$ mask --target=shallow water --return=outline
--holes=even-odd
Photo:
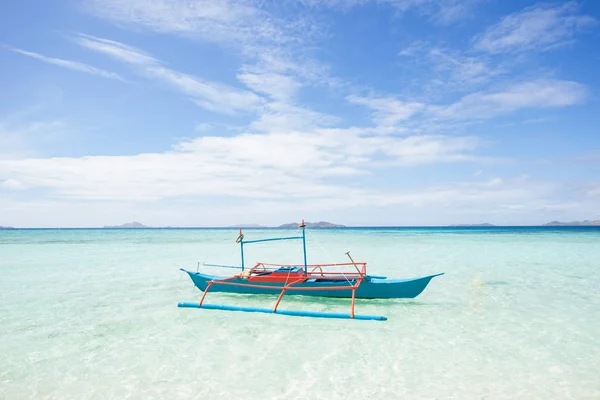
[[[441,273],[418,298],[410,300],[357,300],[357,313],[388,316],[386,322],[319,319],[177,308],[178,301],[198,301],[201,294],[179,268],[196,269],[198,261],[238,265],[237,230],[28,230],[0,231],[0,399],[232,399],[363,399],[432,398],[443,399],[600,399],[600,344],[600,299],[599,295],[600,229],[510,229],[377,229],[313,230],[308,233],[308,263],[347,262],[344,253],[349,250],[355,261],[368,261],[369,273],[397,278]],[[245,252],[247,262],[301,262],[302,250],[297,241],[250,245]],[[311,300],[287,295],[282,302],[282,308],[348,312],[349,300],[340,299]],[[276,299],[266,296],[249,297],[214,293],[208,297],[211,303],[269,307]],[[294,234],[290,231],[246,230],[246,239]],[[203,267],[208,273],[231,273]]]

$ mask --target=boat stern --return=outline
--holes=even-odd
[[[359,288],[357,292],[357,297],[366,298],[414,298],[421,294],[433,278],[445,274],[443,273],[439,273],[437,274],[416,278],[404,279],[385,279],[373,278],[363,283]]]

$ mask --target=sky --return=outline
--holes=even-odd
[[[227,226],[237,224],[277,225],[294,221],[327,221],[353,226],[424,226],[458,224],[536,225],[552,221],[600,219],[600,1],[549,2],[485,0],[66,0],[58,2],[23,0],[0,4],[0,225],[20,227],[99,227],[137,221],[149,226]]]

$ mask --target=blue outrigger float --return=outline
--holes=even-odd
[[[204,292],[200,302],[179,302],[179,307],[235,311],[270,313],[285,315],[330,318],[345,318],[367,320],[388,320],[385,316],[354,314],[355,298],[370,299],[384,299],[413,298],[419,295],[434,277],[444,275],[442,273],[416,278],[390,280],[386,277],[367,274],[365,262],[355,262],[347,251],[346,255],[350,258],[351,263],[329,264],[307,264],[305,227],[304,220],[300,226],[302,235],[298,236],[245,240],[241,229],[236,242],[240,244],[241,260],[241,267],[212,264],[203,264],[212,267],[235,268],[241,269],[241,273],[230,277],[212,275],[180,269],[188,274],[197,288]],[[255,243],[281,240],[302,240],[303,247],[304,263],[298,265],[258,263],[249,269],[244,266],[244,245]],[[296,295],[345,298],[352,298],[350,314],[289,310],[277,309],[284,294],[289,291]],[[245,294],[265,294],[278,295],[277,302],[273,308],[242,307],[203,303],[209,290],[213,292],[223,292]],[[354,267],[349,271],[326,271],[325,269],[334,267]]]

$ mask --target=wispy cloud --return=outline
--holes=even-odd
[[[295,103],[296,94],[302,86],[298,79],[307,76],[304,72],[301,77],[291,75],[296,72],[297,65],[291,62],[268,67],[259,65],[244,65],[241,72],[237,75],[238,80],[254,91],[239,89],[232,86],[204,80],[198,77],[176,71],[166,67],[163,63],[144,51],[118,42],[86,35],[79,35],[74,38],[76,43],[88,49],[102,53],[132,66],[141,76],[168,85],[186,95],[199,106],[211,111],[231,114],[237,112],[250,112],[258,115],[257,119],[248,127],[254,131],[267,132],[274,132],[290,130],[304,130],[324,126],[330,126],[339,121],[336,117],[308,109]],[[256,93],[267,95],[267,99]],[[282,61],[282,57],[275,60]]]
[[[429,42],[422,40],[417,40],[412,42],[408,45],[401,49],[398,54],[399,56],[408,57],[412,57],[419,56],[427,52],[433,46]]]
[[[244,83],[254,91],[268,95],[272,100],[289,102],[294,100],[301,85],[294,77],[287,75],[269,72],[261,73],[254,73],[246,72],[238,75],[237,78]]]
[[[105,54],[119,61],[134,65],[148,65],[161,64],[158,60],[141,50],[131,46],[115,41],[84,34],[78,34],[72,37],[72,38],[76,43],[85,48]]]
[[[458,21],[471,17],[472,11],[477,4],[481,3],[481,0],[430,0],[428,1],[413,1],[415,7],[430,18],[434,22],[441,25],[449,25]],[[391,0],[391,4],[402,4],[403,1]]]
[[[428,51],[428,59],[432,64],[440,79],[441,78],[445,84],[464,89],[490,81],[492,78],[507,72],[502,66],[494,65],[484,57],[478,56],[468,56],[455,52],[438,48],[433,48]],[[446,80],[444,76],[439,76],[441,74],[447,74]]]
[[[442,46],[421,40],[416,40],[399,51],[398,55],[402,58],[401,67],[403,75],[412,76],[408,90],[414,91],[415,96],[432,101],[437,98],[447,98],[448,94],[469,92],[485,86],[491,82],[509,77],[513,73],[510,69],[511,63],[506,60],[492,60],[492,56],[486,53],[477,52]]]
[[[379,128],[397,126],[406,132],[417,132],[439,130],[438,122],[443,122],[443,130],[447,131],[452,127],[446,124],[451,121],[466,123],[491,118],[525,109],[537,109],[566,107],[584,102],[589,94],[589,89],[584,85],[577,82],[551,79],[540,79],[531,81],[525,81],[509,84],[500,89],[479,91],[462,97],[458,101],[447,104],[441,104],[417,102],[404,102],[389,96],[364,96],[351,95],[346,98],[351,103],[364,105],[373,111],[370,116]]]
[[[590,16],[579,14],[580,8],[576,2],[572,1],[561,5],[542,4],[526,8],[519,12],[511,14],[505,17],[497,24],[491,27],[484,33],[475,39],[474,49],[495,53],[519,51],[544,50],[562,45],[573,39],[575,33],[587,28],[597,25],[597,20]]]
[[[355,7],[363,6],[367,4],[376,4],[389,7],[400,15],[409,11],[414,11],[425,16],[434,23],[442,25],[448,25],[462,19],[469,17],[473,8],[482,0],[296,0],[300,3],[310,7],[325,7],[339,9],[345,11]]]
[[[600,183],[598,184],[597,184],[588,188],[587,192],[587,196],[595,198],[600,198]]]
[[[263,43],[284,43],[296,40],[310,31],[298,17],[292,19],[281,16],[277,17],[267,11],[268,2],[245,0],[225,0],[221,1],[199,0],[192,1],[182,0],[154,0],[150,2],[145,0],[87,0],[83,2],[85,10],[101,18],[126,26],[141,26],[153,31],[183,35],[209,42],[229,45],[238,47]],[[293,31],[296,35],[289,35]]]
[[[400,15],[412,9],[438,23],[447,24],[465,17],[480,0],[302,0],[280,2],[253,0],[196,1],[175,0],[84,0],[83,7],[87,12],[123,27],[140,28],[170,35],[181,35],[194,40],[218,44],[227,49],[233,49],[244,58],[244,65],[239,77],[246,83],[255,87],[265,84],[261,90],[270,96],[277,96],[278,101],[306,84],[332,86],[343,86],[347,83],[328,75],[328,66],[317,61],[313,51],[321,46],[320,40],[327,36],[328,26],[315,11],[321,8],[344,10],[372,3],[386,7]]]
[[[254,111],[261,102],[261,98],[255,94],[251,92],[239,89],[223,84],[214,82],[210,82],[191,75],[175,71],[165,67],[159,66],[146,66],[144,70],[148,77],[161,80],[191,97],[196,104],[210,111],[226,113]]]
[[[407,120],[417,113],[423,110],[426,106],[422,103],[416,102],[404,102],[395,98],[387,97],[363,97],[355,95],[351,95],[346,98],[351,103],[364,105],[375,111],[371,114],[373,121],[380,125],[388,126],[397,124],[399,122]]]
[[[253,92],[242,90],[228,85],[204,80],[198,77],[176,71],[164,66],[160,61],[139,49],[114,41],[86,35],[81,35],[73,38],[78,44],[91,50],[105,54],[117,60],[131,65],[137,73],[149,79],[166,84],[188,96],[197,104],[207,110],[229,114],[236,112],[246,112],[255,110],[261,102],[261,98]]]
[[[64,134],[67,128],[65,123],[61,120],[29,122],[23,122],[23,118],[17,118],[17,121],[10,121],[11,117],[0,121],[0,159],[15,159],[35,155],[39,149],[52,140]]]
[[[244,61],[239,77],[251,85],[262,82],[273,87],[267,94],[279,96],[283,85],[290,90],[304,81],[321,85],[333,85],[340,83],[327,75],[327,66],[316,61],[312,56],[310,47],[318,44],[315,39],[321,37],[322,29],[314,16],[300,10],[295,2],[273,2],[258,0],[191,1],[183,0],[154,0],[150,2],[143,0],[85,0],[83,4],[86,11],[98,17],[126,27],[139,28],[171,35],[182,35],[193,40],[219,45],[228,50],[234,50]]]
[[[75,71],[82,72],[106,78],[125,82],[126,80],[116,73],[106,71],[81,62],[49,57],[37,53],[8,46],[2,46],[9,50],[26,56],[34,58],[47,63],[55,65]]]
[[[536,80],[513,84],[500,91],[478,92],[465,96],[459,101],[447,106],[433,106],[429,109],[435,116],[443,118],[474,119],[488,118],[526,108],[548,108],[563,107],[583,102],[588,97],[588,89],[583,85],[574,81],[551,80]]]

